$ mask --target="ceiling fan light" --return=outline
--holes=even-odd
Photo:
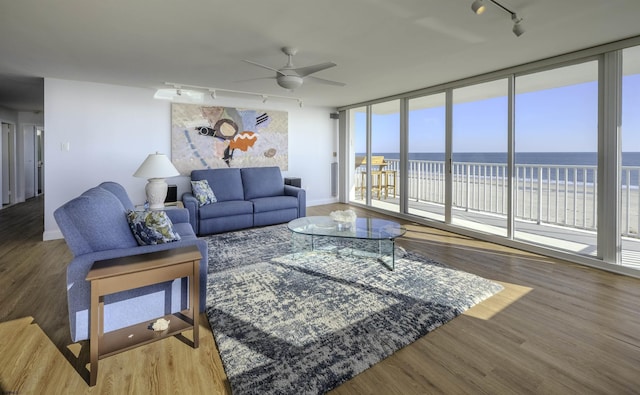
[[[485,5],[483,0],[475,0],[472,4],[471,8],[473,12],[477,14],[477,15],[481,15],[486,9],[486,5]]]
[[[300,87],[303,83],[303,78],[298,76],[290,75],[278,75],[276,79],[279,86],[292,91]]]

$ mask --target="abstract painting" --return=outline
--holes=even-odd
[[[277,166],[285,172],[288,168],[288,112],[190,104],[172,103],[172,148],[171,157],[174,165],[182,175],[188,176],[192,170],[227,167],[252,167]]]

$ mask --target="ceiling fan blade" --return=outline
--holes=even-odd
[[[275,79],[278,77],[274,76],[270,76],[272,77],[262,77],[247,79],[232,81],[235,83],[247,82],[259,80],[268,79]]]
[[[343,86],[347,85],[345,83],[329,80],[313,76],[308,76],[304,78],[307,79],[311,79],[317,82],[330,85],[339,86]]]
[[[323,70],[336,66],[336,64],[332,62],[326,62],[324,63],[318,64],[310,66],[305,67],[295,68],[294,70],[299,76],[304,77],[317,72]]]
[[[262,64],[247,60],[242,60],[246,62],[254,65],[260,67],[273,71],[279,74],[279,75],[286,75],[280,71],[276,69]]]

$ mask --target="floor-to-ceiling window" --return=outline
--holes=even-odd
[[[407,168],[408,212],[411,214],[444,222],[445,186],[445,144],[446,132],[445,93],[440,93],[408,99],[408,164]]]
[[[506,244],[537,252],[546,251],[551,255],[586,264],[627,273],[640,267],[640,112],[636,110],[640,105],[640,46],[624,47],[620,42],[576,54],[559,58],[557,64],[549,60],[494,73],[490,81],[478,83],[480,77],[438,86],[436,90],[425,89],[422,94],[411,91],[399,99],[374,101],[363,107],[346,108],[351,117],[363,120],[353,143],[357,147],[355,158],[365,172],[353,180],[364,183],[365,198],[358,201],[376,208],[407,215],[445,229],[460,230],[494,242],[506,238]],[[394,170],[394,191],[388,188],[391,182],[380,178],[383,169]],[[383,167],[367,164],[365,160],[379,161]],[[400,144],[406,132],[406,147]],[[621,79],[621,101],[617,87]],[[628,41],[638,46],[640,39]]]
[[[371,108],[371,189],[372,206],[395,212],[399,211],[398,181],[401,176],[399,163],[400,157],[400,100],[394,100],[375,104]]]
[[[478,84],[453,90],[452,179],[452,224],[486,233],[497,234],[503,236],[507,236],[507,190],[508,106],[508,79],[494,81]]]
[[[640,175],[640,45],[622,51],[623,66],[622,89],[621,134],[621,144],[622,158],[620,170],[621,196],[620,217],[619,221],[622,238],[622,265],[640,269]]]
[[[353,163],[348,166],[348,169],[351,173],[350,184],[349,200],[365,204],[366,200],[367,192],[363,174],[365,166],[365,161],[367,154],[367,109],[365,106],[349,110],[349,121],[350,139],[352,158]]]
[[[515,148],[514,197],[515,239],[580,254],[596,256],[597,251],[597,195],[596,191],[598,147],[598,63],[596,60],[515,77]]]
[[[355,138],[352,143],[354,155],[354,167],[351,200],[360,203],[369,205],[393,212],[399,212],[400,148],[400,100],[395,100],[350,110],[350,128]]]

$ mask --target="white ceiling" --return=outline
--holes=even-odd
[[[43,110],[42,77],[95,82],[149,88],[162,88],[167,81],[191,85],[299,97],[308,105],[337,107],[435,85],[601,44],[640,35],[640,0],[500,0],[502,4],[524,18],[526,32],[520,37],[514,36],[509,15],[491,3],[483,15],[477,16],[470,9],[472,0],[185,0],[111,0],[107,1],[75,0],[18,0],[2,2],[0,6],[0,106],[18,110]],[[274,73],[241,61],[246,59],[278,68],[287,62],[279,48],[286,45],[298,47],[299,51],[294,60],[296,67],[331,61],[339,65],[314,75],[346,83],[345,87],[323,85],[309,81],[292,93],[281,88],[271,79],[250,80],[260,77],[271,77]]]

